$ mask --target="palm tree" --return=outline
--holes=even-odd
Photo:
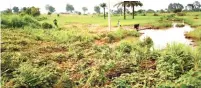
[[[102,3],[101,2],[100,7],[102,7],[104,11],[104,20],[105,18],[105,8],[107,7],[106,3]]]
[[[139,1],[130,1],[130,3],[132,7],[133,15],[133,20],[134,18],[134,7],[137,6],[143,6],[143,4]]]
[[[120,2],[114,5],[115,8],[115,6],[120,7],[120,6],[124,7],[124,19],[126,19],[126,7],[129,3],[129,1],[123,1],[125,2]]]
[[[120,2],[114,5],[115,6],[120,7],[118,6],[123,6],[124,8],[124,19],[126,19],[126,7],[132,7],[133,9],[133,20],[134,18],[134,7],[137,6],[142,6],[143,4],[139,1],[123,1],[125,2]]]

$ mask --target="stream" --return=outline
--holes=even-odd
[[[173,27],[169,28],[164,30],[165,29],[157,29],[159,30],[154,29],[150,29],[140,30],[140,33],[142,33],[141,37],[140,35],[140,40],[142,40],[147,37],[149,37],[153,40],[154,44],[154,48],[161,49],[165,48],[167,44],[170,44],[176,42],[176,43],[180,43],[184,44],[189,45],[193,44],[192,40],[188,39],[185,38],[185,33],[190,31],[195,30],[188,25],[183,26],[185,27],[176,27],[176,24],[178,23],[173,23]]]

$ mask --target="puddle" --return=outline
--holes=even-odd
[[[174,26],[168,29],[162,30],[146,29],[148,30],[141,30],[140,33],[145,33],[140,36],[140,40],[142,40],[146,37],[150,37],[153,40],[154,44],[154,48],[161,49],[165,48],[167,44],[170,44],[174,42],[179,43],[185,44],[188,45],[193,44],[193,43],[190,39],[186,39],[184,35],[185,33],[193,30],[194,29],[189,26],[190,25],[186,25],[183,27],[176,27],[176,23],[175,23],[172,25]]]

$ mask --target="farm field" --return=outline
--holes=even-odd
[[[73,14],[54,14],[49,15],[45,14],[41,14],[37,16],[31,16],[30,14],[26,14],[22,12],[18,14],[12,13],[7,14],[3,13],[1,15],[1,87],[4,88],[200,88],[201,86],[201,12],[193,12],[189,11],[176,13],[171,12],[157,13],[148,13],[144,14],[136,13],[135,18],[132,20],[133,15],[127,14],[125,21],[121,14],[111,14],[111,30],[108,29],[108,18],[104,19],[103,14],[87,14],[83,15]],[[185,33],[185,37],[192,40],[195,45],[187,45],[175,42],[167,45],[164,49],[157,49],[153,47],[154,43],[152,39],[149,36],[142,40],[139,39],[142,34],[141,32],[134,29],[134,24],[140,24],[140,29],[144,27],[147,31],[151,29],[158,30],[165,30],[173,27],[172,24],[176,22],[189,25],[195,30]],[[54,22],[55,18],[58,21],[56,26]],[[120,21],[121,27],[118,27],[118,20]]]

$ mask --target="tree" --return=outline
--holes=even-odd
[[[18,13],[19,12],[19,8],[15,6],[14,6],[12,10],[13,10],[14,13]]]
[[[193,4],[195,8],[195,11],[199,11],[201,9],[201,5],[199,1],[195,1]]]
[[[33,6],[34,7],[23,7],[21,11],[21,14],[22,12],[24,16],[26,14],[34,16],[39,16],[40,14],[40,9]]]
[[[106,16],[105,15],[105,8],[107,7],[106,3],[102,3],[101,2],[100,7],[102,7],[104,11],[104,20]]]
[[[133,18],[134,20],[134,7],[137,6],[143,6],[143,4],[139,1],[130,1],[131,6],[132,6]]]
[[[170,3],[168,7],[169,10],[175,13],[180,12],[181,12],[183,8],[184,8],[182,4],[178,3]]]
[[[140,13],[145,13],[145,10],[141,9],[136,12]]]
[[[46,5],[45,8],[49,13],[51,13],[55,12],[55,8],[54,7],[50,5]]]
[[[120,7],[118,6],[123,6],[124,8],[124,19],[126,19],[126,7],[132,7],[133,17],[134,20],[134,7],[137,6],[143,6],[143,4],[139,1],[123,1],[125,2],[120,2],[114,5],[115,6]]]
[[[122,16],[123,9],[121,8],[116,8],[118,9],[113,12],[116,14],[121,14]]]
[[[195,8],[193,4],[187,4],[187,6],[189,9],[189,10],[193,11]]]
[[[74,8],[73,5],[67,4],[66,6],[66,10],[67,12],[71,12],[71,14],[73,10],[74,12]]]
[[[11,9],[7,9],[3,11],[2,10],[2,14],[12,14],[12,10]]]
[[[99,14],[100,14],[100,7],[99,6],[95,6],[94,9],[95,12]]]
[[[82,9],[85,15],[85,12],[89,9],[87,7],[83,7]]]

